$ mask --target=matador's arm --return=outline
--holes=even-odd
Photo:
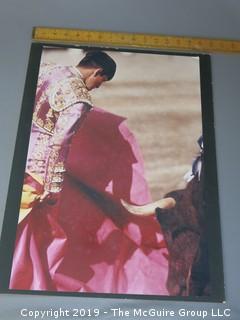
[[[73,105],[61,111],[59,117],[55,126],[55,129],[49,145],[50,150],[46,165],[47,166],[44,184],[44,189],[45,193],[56,193],[61,191],[63,183],[65,170],[65,165],[69,149],[70,142],[73,135],[79,127],[83,121],[91,107],[91,106],[86,103],[81,102]]]

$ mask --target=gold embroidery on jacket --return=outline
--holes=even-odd
[[[61,146],[53,146],[50,152],[48,160],[47,170],[45,178],[45,190],[56,193],[56,192],[60,192],[62,188],[62,183],[64,179],[65,167],[63,162],[61,161],[58,162],[60,150]]]
[[[80,77],[74,77],[70,78],[59,80],[55,85],[48,88],[44,90],[38,99],[35,106],[35,110],[33,114],[33,122],[38,126],[46,131],[51,134],[53,134],[56,123],[59,117],[59,113],[72,105],[80,102],[85,103],[91,107],[92,105],[91,97],[83,81]],[[46,104],[46,108],[49,108],[45,115],[40,115],[40,111],[43,104]]]
[[[49,97],[49,101],[50,105],[53,109],[54,110],[59,112],[69,107],[74,104],[81,102],[82,102],[86,103],[91,106],[92,104],[91,98],[89,93],[82,79],[80,78],[73,77],[71,78],[63,79],[57,82],[52,89]]]
[[[41,68],[38,84],[36,97],[35,108],[32,119],[34,124],[44,130],[44,132],[40,134],[33,152],[34,159],[29,159],[27,167],[29,171],[40,174],[43,179],[44,177],[45,191],[58,192],[62,190],[62,183],[64,179],[65,167],[64,161],[62,161],[61,146],[59,145],[54,145],[49,150],[49,143],[54,133],[54,142],[61,140],[61,130],[56,130],[56,126],[57,120],[59,128],[63,128],[67,126],[68,121],[68,117],[60,117],[61,112],[75,104],[80,103],[85,103],[79,123],[83,121],[87,112],[91,108],[92,104],[90,95],[80,75],[73,72],[71,77],[66,78],[56,81],[51,84],[50,77],[55,68],[61,68],[63,67],[49,65]],[[46,152],[48,149],[48,159],[46,164]]]
[[[37,174],[43,179],[44,179],[46,163],[45,158],[46,147],[49,145],[49,141],[51,137],[50,135],[46,135],[45,133],[39,133],[39,134],[32,153],[34,157],[35,158],[29,158],[27,162],[27,171]]]

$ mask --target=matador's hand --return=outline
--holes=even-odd
[[[45,192],[41,195],[40,200],[40,202],[46,201],[47,204],[52,205],[56,204],[58,200],[59,196],[59,193],[54,193],[47,191],[43,191]]]
[[[39,202],[43,202],[43,200],[45,200],[50,194],[50,192],[45,190],[41,195],[39,200],[41,201]]]

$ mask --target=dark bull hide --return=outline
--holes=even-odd
[[[195,178],[188,183],[185,189],[171,192],[166,195],[166,197],[173,197],[176,201],[176,206],[171,209],[156,209],[157,217],[161,225],[169,251],[169,272],[167,285],[170,295],[187,296],[198,296],[209,295],[209,271],[208,262],[207,243],[205,227],[205,221],[202,198],[202,190],[203,178],[199,181],[197,175]]]

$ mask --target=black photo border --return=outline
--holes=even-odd
[[[223,302],[225,298],[221,232],[218,191],[217,167],[215,143],[214,118],[211,72],[211,60],[210,55],[202,54],[163,51],[154,49],[120,48],[101,46],[68,45],[60,44],[52,44],[43,42],[41,43],[32,43],[31,47],[20,116],[13,160],[5,211],[0,243],[0,293],[64,296],[87,297],[136,299],[155,300],[184,301],[213,302]],[[45,46],[86,49],[90,47],[108,51],[134,52],[141,53],[151,53],[163,55],[195,56],[199,57],[202,115],[202,119],[204,146],[204,158],[205,170],[204,197],[205,201],[204,206],[206,211],[208,232],[208,243],[211,281],[212,287],[212,292],[211,296],[204,297],[192,296],[187,297],[132,294],[116,294],[65,292],[47,291],[15,290],[9,289],[9,285],[12,262],[18,219],[19,208],[21,196],[30,133],[36,88],[42,51]]]

